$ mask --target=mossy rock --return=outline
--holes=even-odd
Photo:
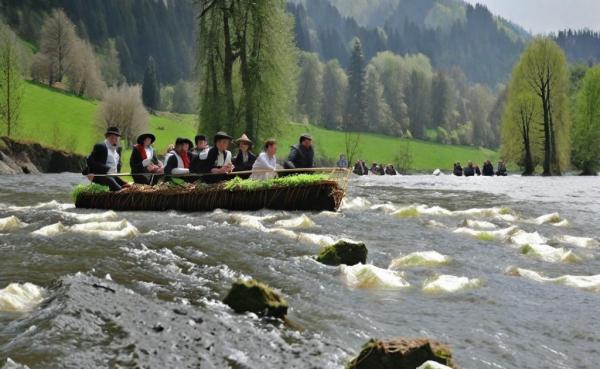
[[[358,356],[348,363],[347,369],[416,369],[428,361],[434,361],[447,366],[455,368],[453,363],[451,350],[447,346],[436,341],[425,339],[411,339],[397,338],[387,340],[371,339],[361,350]]]
[[[364,243],[354,243],[346,241],[338,241],[336,244],[326,247],[316,256],[316,260],[326,265],[337,266],[343,264],[350,266],[360,263],[366,264],[366,261],[368,253],[368,249]]]
[[[284,318],[287,313],[288,305],[285,299],[265,284],[252,280],[245,281],[240,279],[239,281],[234,282],[231,289],[223,301],[235,311],[239,313],[250,312],[257,314],[259,316],[266,316],[278,318]]]

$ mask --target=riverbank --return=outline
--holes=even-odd
[[[85,165],[85,157],[81,155],[50,147],[41,145],[39,143],[23,141],[16,141],[7,137],[0,137],[0,174],[6,175],[73,172],[81,172]]]

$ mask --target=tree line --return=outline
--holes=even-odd
[[[499,120],[494,117],[505,96],[501,85],[496,92],[484,85],[470,83],[458,67],[447,71],[434,69],[429,59],[422,54],[400,56],[388,51],[380,52],[367,63],[360,40],[355,39],[349,66],[345,70],[336,59],[323,64],[317,54],[302,52],[299,57],[299,74],[296,98],[296,119],[332,129],[351,131],[371,132],[402,137],[412,137],[445,143],[494,147],[499,145]]]

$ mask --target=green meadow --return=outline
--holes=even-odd
[[[94,124],[98,102],[89,100],[45,86],[26,82],[20,123],[14,138],[28,140],[86,155],[95,142],[102,140],[102,134]],[[471,160],[480,163],[487,159],[497,160],[498,154],[494,151],[470,147],[445,145],[425,141],[400,139],[376,134],[360,134],[358,157],[368,162],[387,163],[394,163],[399,152],[406,151],[406,144],[410,149],[412,160],[412,170],[428,171],[438,168],[450,170],[454,161],[464,162]],[[317,156],[332,161],[336,160],[339,154],[345,152],[345,133],[337,131],[333,131],[310,125],[289,123],[278,138],[280,145],[280,158],[287,154],[287,147],[295,143],[300,134],[307,132],[313,135]],[[194,137],[197,127],[197,116],[161,113],[157,116],[152,115],[150,119],[150,131],[156,135],[157,139],[155,146],[160,154],[177,136]],[[123,156],[124,170],[128,169],[129,154],[126,149]]]

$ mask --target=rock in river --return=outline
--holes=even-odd
[[[337,266],[343,264],[350,266],[360,263],[365,264],[366,262],[368,251],[364,243],[355,243],[343,240],[341,240],[333,245],[325,247],[317,256],[316,260],[326,265]]]
[[[266,316],[278,318],[284,318],[287,313],[288,305],[285,299],[267,285],[253,280],[240,280],[235,282],[223,302],[229,306],[238,313],[251,312],[261,316]]]
[[[416,369],[428,361],[433,361],[451,367],[453,366],[452,355],[450,350],[447,346],[435,341],[424,339],[412,339],[397,338],[387,340],[371,339],[362,349],[358,356],[351,361],[346,368],[351,369]]]

